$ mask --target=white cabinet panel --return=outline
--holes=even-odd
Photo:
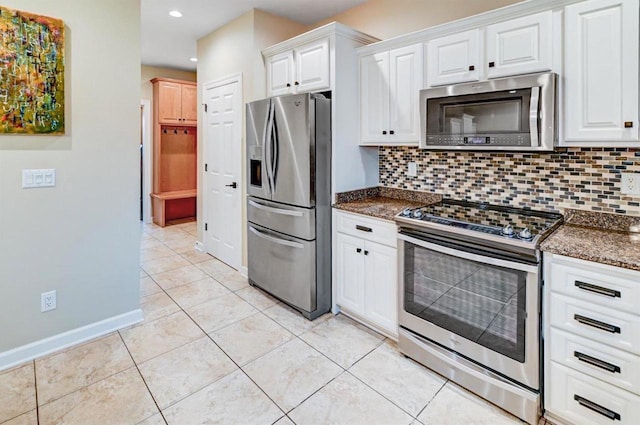
[[[389,52],[384,52],[362,57],[360,61],[360,86],[361,142],[366,143],[385,143],[388,139],[389,115]]]
[[[638,141],[638,59],[639,39],[638,0],[590,0],[565,7],[565,74],[564,79],[565,101],[565,141]]]
[[[330,38],[325,38],[299,46],[290,50],[265,58],[267,75],[267,96],[274,96],[307,92],[325,90],[330,90]]]
[[[418,143],[420,130],[419,115],[419,91],[422,87],[423,62],[422,53],[422,46],[418,44],[389,51],[389,62],[390,66],[389,77],[390,85],[389,118],[390,142],[401,143]]]
[[[540,13],[488,26],[486,34],[487,46],[488,78],[494,78],[512,75],[546,71],[551,69],[552,55],[552,11]]]
[[[397,334],[397,250],[386,246],[367,241],[365,245],[365,315],[371,321],[393,334]]]
[[[336,300],[339,305],[352,311],[359,314],[364,313],[364,263],[363,259],[364,243],[361,239],[338,233],[336,245],[337,250],[336,254],[336,268],[337,274],[336,278],[337,288],[337,293]]]
[[[294,49],[294,58],[296,66],[296,73],[294,81],[294,88],[296,93],[307,92],[323,89],[330,89],[329,56],[329,39],[323,39],[318,41],[307,44],[298,48]]]
[[[420,128],[418,106],[419,91],[422,87],[423,62],[421,45],[417,44],[388,51],[368,55],[360,57],[360,109],[361,125],[360,142],[364,145],[396,144],[409,145],[418,145]]]
[[[640,416],[640,397],[573,370],[552,362],[549,372],[551,376],[547,409],[573,424],[588,425],[606,425],[610,424],[631,425],[637,424]]]
[[[292,92],[292,85],[294,69],[293,63],[293,52],[285,52],[266,59],[267,82],[268,84],[267,88],[269,96],[275,96],[288,94]]]
[[[427,50],[428,54],[427,65],[427,81],[429,86],[433,86],[480,80],[481,76],[480,30],[477,29],[435,39],[429,41]]]

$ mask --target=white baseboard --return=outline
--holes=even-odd
[[[241,275],[244,277],[248,277],[248,270],[247,266],[241,266],[240,270],[239,270]]]
[[[104,335],[123,328],[141,322],[144,318],[141,308],[127,313],[113,317],[62,333],[0,353],[0,371],[63,349]]]

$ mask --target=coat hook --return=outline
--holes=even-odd
[[[167,134],[167,130],[165,127],[163,130],[164,135],[165,134]]]
[[[188,131],[185,127],[184,132],[185,133],[183,134],[188,135]]]
[[[178,134],[177,129],[178,128],[174,128],[174,134]]]

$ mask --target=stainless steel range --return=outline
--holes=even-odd
[[[554,213],[446,199],[436,204],[404,211],[395,217],[399,230],[400,275],[401,279],[399,298],[399,349],[407,355],[532,424],[537,424],[541,408],[540,311],[542,269],[539,243],[562,222],[562,216]]]

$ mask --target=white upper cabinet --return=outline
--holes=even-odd
[[[638,75],[639,29],[639,4],[637,0],[590,0],[565,7],[565,37],[564,114],[565,143],[586,141],[611,142],[621,142],[638,141],[638,104],[639,98]]]
[[[463,82],[477,81],[482,77],[480,32],[479,28],[469,31],[442,37],[431,40],[427,43],[427,81],[429,86],[445,85]]]
[[[267,96],[274,96],[324,90],[330,90],[330,63],[329,38],[324,38],[303,45],[282,53],[266,58],[267,80]]]
[[[552,11],[544,12],[507,21],[488,26],[486,30],[486,39],[487,77],[492,78],[529,73],[547,71],[552,69]]]
[[[293,75],[294,71],[293,51],[287,52],[272,56],[266,60],[266,69],[268,86],[269,96],[274,96],[288,94],[292,92],[291,83],[294,79]]]
[[[417,145],[419,140],[419,122],[418,101],[419,91],[422,87],[423,64],[421,43],[392,50],[368,55],[360,57],[360,85],[361,145],[379,145],[383,144],[394,145]]]

